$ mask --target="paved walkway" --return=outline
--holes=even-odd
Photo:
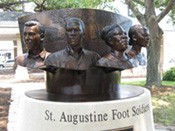
[[[11,103],[9,111],[8,122],[9,120],[7,127],[8,131],[17,131],[16,128],[18,118],[17,117],[19,109],[19,103],[20,97],[22,97],[23,96],[25,91],[30,90],[41,89],[45,87],[44,83],[2,83],[1,82],[0,87],[10,87],[12,88],[11,97],[12,102]]]
[[[12,100],[9,111],[9,115],[8,120],[9,118],[8,127],[7,126],[8,130],[9,131],[17,131],[16,128],[17,122],[17,118],[19,107],[19,102],[20,96],[21,98],[24,94],[24,92],[28,90],[41,89],[45,88],[45,83],[41,82],[42,83],[0,83],[0,87],[11,87],[12,89],[11,98]],[[156,128],[155,131],[175,131],[175,129],[172,127],[165,127],[161,125],[155,125]]]

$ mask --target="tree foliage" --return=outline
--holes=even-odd
[[[167,15],[169,15],[170,16],[173,23],[175,24],[175,1],[173,0],[155,0],[151,1],[151,2],[153,6],[153,10],[155,11],[160,10],[160,13],[159,14],[155,14],[156,16],[156,20],[157,18],[158,23]],[[145,24],[143,23],[147,20],[143,20],[143,16],[144,18],[146,14],[146,8],[150,8],[145,6],[147,5],[145,5],[147,0],[125,0],[125,2],[128,6],[130,10],[131,9],[133,13],[142,24]]]
[[[25,1],[13,0],[0,0],[0,9],[4,11],[23,11],[23,4],[28,2],[29,1]]]
[[[174,0],[160,0],[162,1],[158,0],[155,0],[155,7],[159,9],[161,12],[162,10],[162,14],[165,13],[164,14],[164,15],[162,15],[162,17],[163,19],[164,16],[165,15],[169,14],[168,15],[170,16],[171,20],[172,23],[175,24],[175,6],[174,2],[175,4]],[[160,21],[161,20],[161,16],[160,14],[159,17]]]
[[[0,9],[4,10],[5,11],[23,11],[23,7],[24,3],[27,3],[31,2],[35,3],[36,6],[35,9],[36,12],[41,12],[47,10],[53,10],[63,8],[96,8],[100,6],[98,5],[104,5],[104,4],[108,5],[106,3],[114,1],[115,0],[0,0]],[[167,13],[171,18],[171,20],[175,25],[175,11],[174,0],[155,0],[151,2],[154,2],[155,8],[156,8],[164,12],[165,16]],[[139,11],[140,9],[144,10],[145,8],[145,0],[125,0],[125,2],[127,5],[128,3],[129,8],[134,7],[135,7],[134,15],[139,16],[140,16]],[[114,10],[117,9],[112,6],[109,7],[114,9],[112,10]],[[160,17],[158,17],[159,20],[163,19]],[[170,8],[172,9],[170,10],[166,10]],[[159,15],[163,17],[164,17],[163,15]],[[122,0],[120,1],[124,1],[124,0]],[[134,10],[132,9],[131,9],[132,11]]]
[[[170,70],[167,70],[163,75],[163,80],[168,81],[175,81],[175,67],[171,67],[173,68],[170,68]]]
[[[35,3],[36,6],[35,9],[36,12],[40,12],[48,10],[54,10],[64,8],[96,8],[100,5],[104,4],[108,2],[115,1],[113,0],[25,0],[27,1],[21,0],[22,1],[16,0],[0,0],[0,9],[2,9],[4,11],[23,11],[23,7],[24,3],[28,3],[31,2]]]
[[[101,4],[109,2],[114,0],[58,0],[60,1],[56,0],[28,0],[32,2],[33,2],[37,5],[35,9],[35,11],[39,12],[47,10],[52,10],[64,8],[95,8]]]

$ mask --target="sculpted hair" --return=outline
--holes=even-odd
[[[130,40],[129,41],[129,45],[134,45],[132,44],[134,40],[133,39],[133,35],[136,35],[138,31],[138,29],[145,29],[143,28],[147,29],[143,26],[138,24],[131,26],[128,33]]]
[[[113,36],[113,32],[115,28],[123,28],[119,25],[117,24],[113,24],[115,25],[106,26],[102,29],[101,34],[101,39],[105,41],[107,45],[111,46],[113,44],[110,42]]]
[[[26,27],[38,26],[39,28],[40,34],[45,34],[45,27],[44,29],[43,25],[40,25],[42,24],[37,21],[27,21],[25,24]]]
[[[65,27],[67,27],[67,24],[70,22],[75,22],[79,23],[82,29],[83,33],[85,32],[85,26],[84,22],[80,19],[75,17],[71,17],[73,18],[70,18],[66,20],[66,24]]]

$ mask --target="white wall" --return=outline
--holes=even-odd
[[[175,35],[175,31],[164,31],[164,47],[163,45],[164,51],[164,56],[163,60],[164,58],[163,70],[165,71],[170,68],[173,67],[175,67],[175,62],[174,62],[169,62],[174,60],[175,61]]]

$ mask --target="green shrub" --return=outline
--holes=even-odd
[[[175,67],[171,68],[169,69],[171,70],[166,71],[163,75],[163,80],[170,81],[175,81]]]

